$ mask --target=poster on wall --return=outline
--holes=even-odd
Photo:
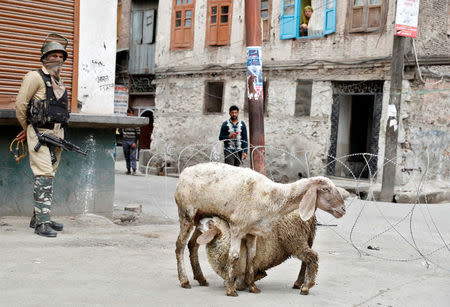
[[[115,85],[114,104],[114,114],[127,116],[128,100],[128,87],[126,86],[119,85]]]
[[[247,54],[247,92],[248,98],[251,102],[252,99],[257,100],[263,95],[263,88],[262,65],[262,50],[260,46],[252,46],[246,48]]]
[[[397,6],[395,24],[395,35],[399,36],[403,36],[415,38],[417,36],[417,32],[419,9],[419,0],[397,0]]]

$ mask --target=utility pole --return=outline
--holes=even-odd
[[[398,135],[398,128],[400,117],[401,99],[402,85],[404,66],[404,57],[405,37],[394,35],[393,44],[393,48],[391,70],[390,96],[388,108],[388,117],[386,129],[385,150],[385,158],[383,170],[381,194],[380,195],[380,200],[389,202],[393,201],[395,183],[397,155]]]
[[[249,109],[250,149],[250,156],[253,169],[265,175],[266,174],[265,157],[263,99],[263,84],[261,43],[262,45],[261,20],[260,12],[261,4],[260,0],[245,0],[245,14],[246,36],[247,58],[247,92],[249,105]]]

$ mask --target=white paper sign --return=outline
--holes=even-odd
[[[417,35],[417,31],[419,10],[419,0],[397,0],[397,4],[395,24],[395,35],[400,36],[413,37],[414,39]]]
[[[390,117],[396,117],[397,115],[396,109],[395,105],[390,104],[389,106],[388,104],[387,116]]]

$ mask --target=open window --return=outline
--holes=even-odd
[[[349,0],[350,5],[349,14],[349,32],[369,32],[378,31],[382,30],[383,26],[383,21],[385,17],[385,0]]]
[[[299,38],[318,37],[333,33],[335,32],[336,24],[336,0],[282,0],[280,24],[280,39],[286,39]]]
[[[303,116],[310,116],[311,104],[312,93],[312,89],[313,81],[311,80],[298,80],[296,87],[296,96],[295,105],[294,116],[298,117]]]
[[[232,18],[232,0],[208,0],[208,12],[207,16],[206,39],[206,44],[212,46],[218,46],[229,45],[230,43],[231,24]]]
[[[171,50],[184,49],[191,49],[193,45],[194,31],[194,18],[195,0],[173,0],[172,21],[171,44]]]
[[[223,96],[224,82],[207,82],[205,88],[205,103],[204,110],[205,114],[213,114],[220,113],[222,112],[223,102]]]

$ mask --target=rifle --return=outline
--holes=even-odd
[[[61,147],[63,150],[68,151],[74,151],[80,154],[87,156],[87,151],[83,151],[77,146],[63,139],[52,136],[45,133],[38,132],[37,134],[39,142],[38,143],[34,148],[35,151],[38,151],[41,146],[42,142],[43,143],[47,144],[49,148],[52,147]],[[53,162],[54,158],[52,156],[52,164]]]

